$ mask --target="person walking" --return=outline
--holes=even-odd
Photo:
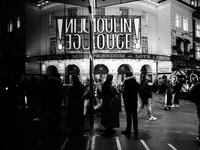
[[[172,101],[172,106],[170,107],[179,107],[179,96],[181,91],[182,85],[181,81],[179,80],[181,79],[176,79],[178,80],[174,83],[173,87],[174,93],[171,95],[173,96]]]
[[[81,135],[81,131],[80,129],[84,124],[84,114],[83,116],[84,101],[83,97],[84,89],[85,89],[83,84],[80,81],[78,75],[74,74],[73,76],[72,74],[72,86],[69,87],[67,91],[68,100],[67,109],[67,127],[72,129],[71,132],[73,134],[77,135]]]
[[[49,133],[52,133],[54,129],[57,135],[61,133],[59,124],[60,118],[60,114],[62,102],[63,97],[62,88],[63,88],[62,83],[60,78],[60,74],[56,71],[58,70],[54,70],[48,79],[47,83],[48,95],[47,93],[48,107],[48,112],[49,110],[48,117],[48,121]]]
[[[131,72],[127,72],[126,74],[126,78],[123,84],[123,90],[122,94],[124,102],[125,109],[126,115],[127,124],[126,126],[126,130],[120,132],[123,134],[131,134],[132,122],[133,119],[133,124],[134,134],[137,135],[138,133],[138,121],[137,114],[138,98],[138,94],[139,84],[135,81],[137,80],[133,77],[133,73]]]
[[[196,107],[197,116],[198,120],[197,131],[197,135],[196,139],[199,143],[200,141],[200,83],[198,80],[198,82],[194,84],[194,85],[189,92],[189,97],[191,101],[191,102],[195,103]]]
[[[150,99],[152,98],[152,94],[150,88],[148,84],[148,82],[146,78],[146,75],[143,75],[142,78],[141,84],[139,88],[139,95],[141,99],[141,106],[138,110],[138,112],[139,114],[144,107],[145,105],[147,108],[147,109],[149,120],[157,120],[157,118],[152,115],[152,110],[151,101]]]
[[[112,128],[116,128],[119,127],[119,116],[118,105],[117,96],[118,92],[116,88],[112,85],[113,77],[113,75],[112,74],[108,74],[105,82],[103,83],[102,88],[102,107],[101,124],[106,128],[105,133],[106,134],[114,134],[116,131]]]
[[[174,93],[174,89],[172,87],[172,81],[170,79],[166,79],[165,85],[166,87],[165,97],[163,98],[165,98],[164,101],[164,110],[167,110],[165,111],[170,110],[171,110],[172,100],[172,94]]]

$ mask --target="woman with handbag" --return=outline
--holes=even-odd
[[[102,108],[102,112],[101,123],[106,129],[105,133],[108,134],[114,134],[116,131],[112,128],[116,128],[119,127],[119,116],[118,105],[117,96],[118,92],[116,88],[112,85],[113,77],[113,75],[112,74],[108,74],[106,80],[103,84],[102,89],[102,101],[103,99]]]

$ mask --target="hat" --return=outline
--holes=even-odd
[[[134,75],[133,74],[132,72],[126,72],[126,77],[130,77]]]

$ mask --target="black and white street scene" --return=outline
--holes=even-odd
[[[48,0],[0,0],[0,117],[1,121],[0,126],[0,150],[127,150],[200,150],[200,0]]]

